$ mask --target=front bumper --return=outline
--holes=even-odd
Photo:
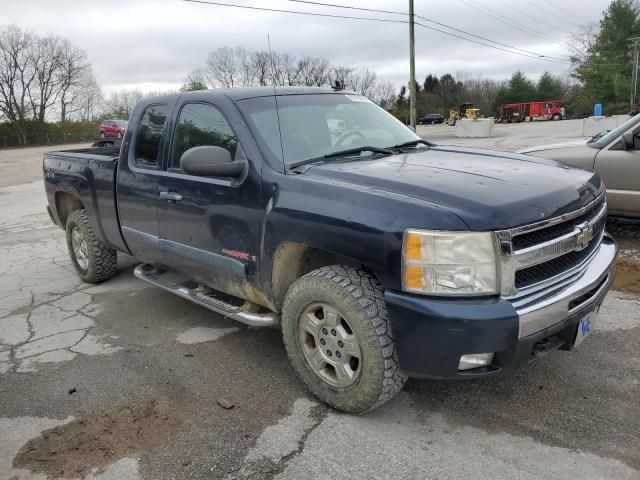
[[[471,378],[494,374],[502,370],[520,367],[555,349],[568,350],[572,348],[579,320],[589,312],[599,308],[614,279],[615,261],[617,246],[612,238],[605,235],[598,251],[578,278],[556,290],[551,289],[543,295],[512,301],[504,298],[482,299],[436,299],[392,291],[385,291],[385,299],[395,340],[400,367],[409,377],[450,379],[455,378]],[[458,372],[460,357],[469,354],[495,352],[494,360],[490,366]]]

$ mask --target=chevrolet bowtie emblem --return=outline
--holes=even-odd
[[[578,226],[580,232],[576,238],[576,251],[582,250],[588,246],[594,234],[593,230],[593,226],[586,223]]]

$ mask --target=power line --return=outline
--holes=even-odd
[[[584,19],[565,9],[556,3],[556,4],[552,3],[548,0],[543,0],[544,2],[560,11],[561,11],[568,15],[586,23],[589,23],[589,21]]]
[[[517,50],[532,55],[564,61],[567,60],[542,54],[510,45],[487,38],[437,21],[429,19],[416,13],[415,17],[423,21],[438,25],[445,28],[498,45],[515,50]],[[337,8],[361,11],[408,16],[408,12],[385,10],[351,6],[306,0],[285,0],[290,2]]]
[[[186,2],[251,10],[295,14],[300,15],[326,17],[330,18],[359,20],[401,24],[408,24],[409,22],[405,20],[386,19],[371,17],[365,17],[333,14],[314,12],[306,12],[293,10],[232,4],[218,1],[204,0],[182,0]],[[415,21],[415,25],[466,41],[512,54],[544,61],[568,65],[573,63],[567,60],[556,59],[552,57],[540,56],[539,54],[531,55],[510,50],[468,38],[430,26]]]
[[[470,1],[464,0],[458,0],[462,3],[467,6],[475,9],[511,27],[524,32],[532,36],[546,40],[544,41],[555,43],[560,40],[550,38],[535,31],[518,22],[508,19],[510,18],[505,17],[499,13],[492,10],[487,7],[475,4]]]
[[[406,16],[410,15],[407,12],[386,10],[351,6],[335,4],[306,0],[285,0],[296,3],[315,5],[318,6],[326,6],[336,8],[340,8],[361,11],[365,11],[377,13],[393,14]],[[417,17],[419,15],[414,15]]]
[[[363,17],[342,15],[322,13],[312,12],[305,12],[292,10],[261,7],[246,5],[241,5],[205,0],[182,0],[186,2],[219,6],[262,11],[285,13],[303,15],[325,17],[343,19],[350,19],[372,21],[378,22],[397,23],[407,24],[410,22],[404,20],[384,19],[368,17]]]
[[[509,8],[530,19],[532,19],[554,30],[562,28],[557,25],[552,24],[547,22],[547,21],[540,18],[532,15],[503,0],[497,0],[502,4]]]
[[[420,22],[415,22],[415,24],[431,30],[435,31],[457,38],[470,42],[491,48],[526,57],[541,60],[545,60],[554,63],[571,64],[571,62],[567,60],[554,59],[550,57],[542,57],[538,55],[530,55],[522,53],[515,52],[507,49],[484,43],[455,34],[419,23]]]
[[[534,8],[538,10],[539,10],[546,15],[550,16],[555,19],[558,15],[558,14],[553,12],[530,0],[525,0],[526,2]],[[569,20],[566,18],[561,18],[561,20],[565,21]],[[570,13],[571,17],[575,17],[575,15],[571,14]],[[574,22],[573,23],[574,25],[578,25]],[[558,27],[553,27],[556,28]]]

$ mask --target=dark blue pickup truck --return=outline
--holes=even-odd
[[[522,366],[554,350],[572,350],[589,332],[612,281],[617,245],[605,232],[606,212],[605,187],[597,174],[551,161],[515,154],[437,146],[423,140],[382,109],[361,96],[338,90],[314,88],[255,88],[195,92],[145,99],[134,110],[121,149],[98,148],[47,153],[44,158],[44,176],[51,219],[65,230],[71,261],[85,282],[102,282],[115,274],[117,250],[140,260],[135,276],[228,317],[252,325],[279,325],[291,363],[311,392],[330,405],[347,412],[365,412],[394,397],[408,378],[473,379]]]

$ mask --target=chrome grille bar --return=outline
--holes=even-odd
[[[603,197],[604,193],[589,204],[571,213],[525,226],[495,232],[499,244],[501,256],[501,292],[503,297],[511,298],[550,286],[576,273],[589,262],[599,248],[594,248],[588,257],[575,266],[563,273],[519,289],[516,285],[516,271],[551,261],[568,253],[582,250],[594,242],[601,243],[604,233],[604,228],[598,229],[600,222],[605,222],[607,211],[606,202]],[[591,210],[595,210],[592,216],[575,226],[571,232],[538,244],[518,250],[513,249],[513,239],[519,235],[546,228],[566,222],[586,214]],[[600,201],[603,205],[598,208]]]

